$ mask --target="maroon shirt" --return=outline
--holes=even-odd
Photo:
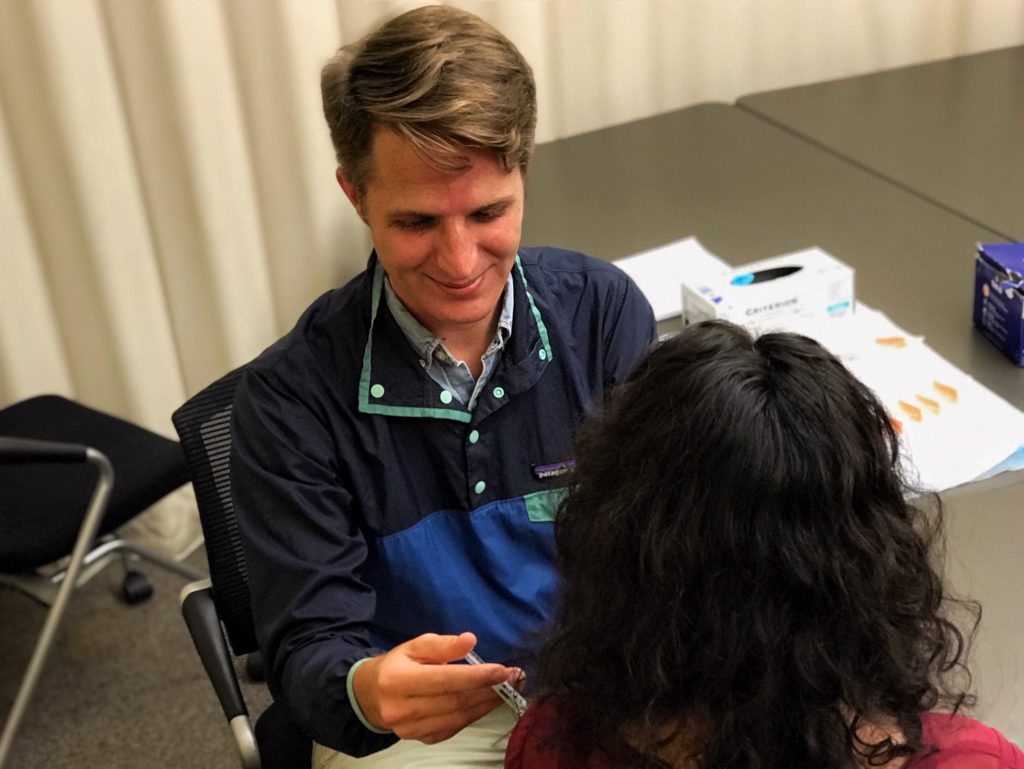
[[[1024,753],[996,730],[964,716],[930,712],[922,714],[923,742],[932,748],[921,755],[890,764],[905,769],[1024,769]],[[509,739],[504,769],[614,769],[594,756],[584,757],[551,749],[544,750],[539,747],[548,736],[558,716],[558,709],[549,701],[540,701],[527,710]]]

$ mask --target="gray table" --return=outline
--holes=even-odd
[[[1024,408],[1024,374],[973,328],[971,316],[975,243],[1001,240],[997,234],[955,216],[740,109],[722,104],[707,104],[539,146],[529,171],[524,242],[567,246],[612,260],[694,234],[713,252],[734,265],[818,244],[856,269],[856,297],[881,310],[910,332],[923,335],[938,352],[1019,408]]]
[[[740,106],[795,133],[982,226],[1001,234],[1005,240],[1024,240],[1024,46],[1021,46],[833,81],[746,96],[737,101]]]
[[[946,573],[956,595],[980,601],[983,609],[981,624],[969,659],[974,691],[978,694],[976,717],[982,718],[1024,747],[1024,595],[1024,471],[1000,475],[983,482],[964,485],[943,494],[946,541]]]
[[[1018,407],[1024,407],[1024,375],[971,327],[974,243],[1000,237],[738,108],[720,104],[707,104],[539,146],[529,172],[524,243],[566,245],[610,260],[693,235],[733,265],[817,244],[856,268],[857,298],[883,311],[911,332],[922,333],[936,350]],[[1024,630],[1022,555],[1024,551],[1024,471],[946,492],[951,579],[956,588],[982,601],[986,610],[974,663],[981,695],[979,714],[1012,736],[1024,740]]]

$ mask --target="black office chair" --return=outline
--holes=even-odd
[[[45,395],[19,402],[0,411],[0,580],[51,607],[0,738],[0,767],[4,765],[74,590],[115,556],[137,556],[193,580],[202,578],[202,574],[158,553],[118,537],[117,528],[188,481],[188,470],[179,444],[136,425],[59,396]],[[143,575],[130,569],[125,577],[125,597],[130,603],[147,598],[153,591]]]
[[[290,769],[311,764],[312,742],[289,721],[282,707],[273,702],[259,718],[254,732],[232,662],[232,651],[237,657],[258,652],[250,601],[246,565],[232,503],[230,469],[232,401],[242,371],[242,367],[227,374],[190,399],[173,414],[173,421],[186,455],[199,508],[211,578],[187,587],[182,591],[182,613],[238,747],[244,769]]]

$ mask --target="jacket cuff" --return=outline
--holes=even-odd
[[[384,735],[394,733],[390,730],[381,729],[375,726],[367,719],[360,706],[356,697],[354,687],[354,674],[361,665],[369,661],[372,657],[367,657],[358,661],[349,669],[346,680],[346,687],[349,703],[354,713],[365,728],[374,733]]]

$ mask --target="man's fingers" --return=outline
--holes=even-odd
[[[456,693],[442,694],[409,698],[404,704],[401,720],[409,721],[422,720],[428,720],[436,716],[444,716],[451,713],[462,714],[476,709],[484,705],[491,706],[501,701],[493,690],[489,688],[469,690]]]
[[[432,734],[438,740],[450,736],[490,711],[499,704],[500,700],[490,688],[457,693],[408,698],[394,705],[387,714],[390,728],[401,738],[424,740]]]
[[[503,682],[509,677],[510,671],[503,665],[491,663],[482,665],[465,665],[461,664],[441,665],[419,665],[402,671],[400,686],[402,694],[413,697],[446,694],[455,694],[475,690],[483,690]],[[385,692],[388,688],[386,680],[381,680],[381,687]]]
[[[488,714],[502,703],[492,692],[491,696],[456,711],[439,714],[411,721],[396,727],[394,731],[400,738],[419,740],[430,745],[448,739],[470,724]]]
[[[475,665],[447,663],[459,661],[476,645],[476,637],[469,632],[458,635],[425,634],[396,647],[389,652],[368,662],[357,670],[354,687],[357,700],[371,723],[394,730],[400,737],[433,742],[445,739],[497,707],[501,701],[490,688],[522,675],[521,670],[493,663]]]
[[[526,672],[521,668],[516,667],[514,668],[508,668],[509,674],[506,680],[515,689],[520,692],[524,690],[526,683]]]
[[[430,633],[421,635],[403,644],[402,649],[407,656],[421,663],[441,664],[460,660],[475,646],[477,641],[474,634],[467,632],[459,635],[441,635]]]

